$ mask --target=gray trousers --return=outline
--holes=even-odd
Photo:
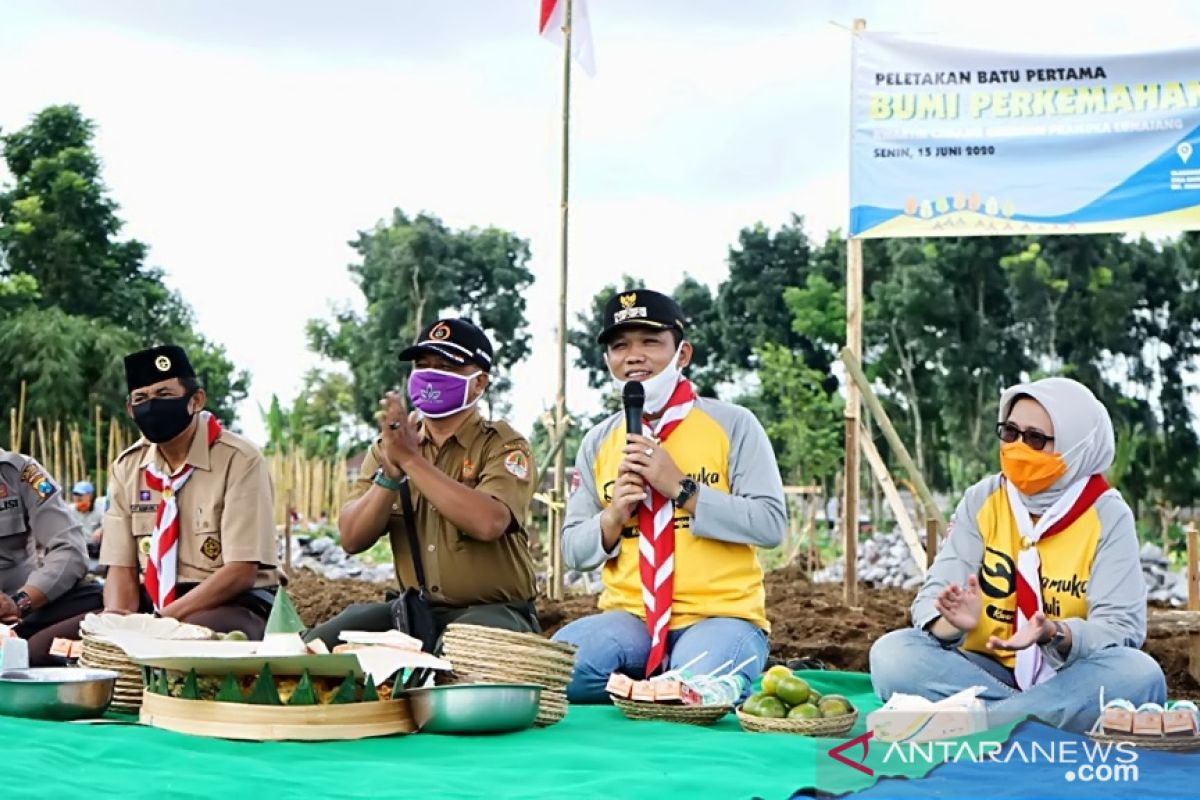
[[[433,612],[439,638],[439,651],[441,632],[452,623],[470,624],[519,632],[541,632],[532,602],[482,604],[463,607],[433,606]],[[309,630],[304,637],[306,641],[321,640],[331,649],[341,643],[339,636],[343,630],[385,631],[393,629],[390,602],[354,604],[330,620]]]

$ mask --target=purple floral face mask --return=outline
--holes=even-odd
[[[466,376],[435,369],[415,369],[410,375],[408,383],[409,397],[414,407],[427,417],[434,418],[447,417],[473,406],[478,399],[468,402],[469,389],[471,380],[482,373],[478,371]]]

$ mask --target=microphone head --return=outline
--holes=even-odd
[[[645,398],[645,389],[641,382],[635,381],[630,381],[623,387],[623,403],[625,407],[635,407],[640,408],[644,406]]]

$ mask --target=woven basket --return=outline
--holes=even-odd
[[[98,640],[85,633],[82,637],[82,652],[78,663],[82,666],[91,668],[112,670],[119,673],[114,685],[114,697],[109,707],[113,711],[120,713],[138,713],[142,703],[143,685],[140,667],[132,662],[126,653],[118,647],[107,642]]]
[[[742,729],[749,732],[786,733],[817,737],[833,737],[845,735],[852,729],[859,716],[856,709],[847,714],[834,717],[816,719],[774,718],[759,717],[746,714],[738,706],[736,714]]]
[[[613,703],[628,719],[635,720],[661,721],[704,726],[711,725],[723,718],[732,710],[732,706],[718,705],[677,705],[638,701],[612,696]]]
[[[574,646],[551,641],[536,634],[519,633],[473,625],[451,624],[444,633],[442,655],[453,664],[454,672],[449,677],[450,683],[493,682],[535,683],[543,687],[536,724],[542,726],[554,724],[566,716],[568,706],[565,691],[574,667]]]
[[[1125,735],[1116,735],[1098,732],[1088,732],[1088,736],[1097,742],[1115,744],[1125,743],[1141,749],[1181,752],[1200,750],[1200,735],[1181,736]]]

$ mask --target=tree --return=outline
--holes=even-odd
[[[122,376],[122,357],[127,353],[156,343],[173,342],[185,347],[207,385],[211,408],[227,424],[232,424],[237,404],[247,395],[248,375],[235,369],[223,350],[196,332],[190,307],[162,283],[162,271],[145,266],[146,246],[135,240],[119,240],[123,224],[101,178],[100,161],[92,146],[95,126],[73,105],[44,108],[26,127],[0,137],[0,144],[14,183],[0,192],[0,335],[10,348],[0,359],[9,361],[0,384],[0,405],[15,406],[22,379],[30,384],[29,406],[63,421],[90,422],[94,403],[109,408],[122,408],[126,392]]]
[[[755,354],[759,366],[758,375],[760,384],[757,392],[743,399],[743,403],[759,416],[772,443],[781,473],[787,481],[797,483],[824,483],[837,472],[842,456],[841,397],[827,393],[823,385],[824,374],[806,365],[800,356],[781,345],[766,344],[760,347]]]
[[[397,208],[389,221],[380,220],[372,230],[360,232],[350,243],[361,259],[348,267],[367,302],[364,315],[343,309],[336,311],[332,320],[311,320],[308,325],[309,348],[336,363],[345,364],[353,377],[354,408],[363,421],[372,422],[379,398],[389,389],[399,387],[407,369],[396,360],[397,353],[414,340],[421,328],[440,317],[458,315],[472,320],[487,332],[496,348],[492,385],[487,398],[495,411],[504,407],[504,397],[511,383],[507,371],[530,352],[525,295],[534,278],[528,267],[529,244],[515,234],[492,227],[453,231],[438,218],[424,213],[411,218]]]
[[[274,394],[268,411],[261,412],[268,434],[268,440],[264,450],[269,453],[298,451],[311,458],[327,458],[339,455],[369,442],[371,432],[360,423],[355,412],[353,388],[346,374],[311,368],[305,375],[302,389],[289,408],[285,409]]]

